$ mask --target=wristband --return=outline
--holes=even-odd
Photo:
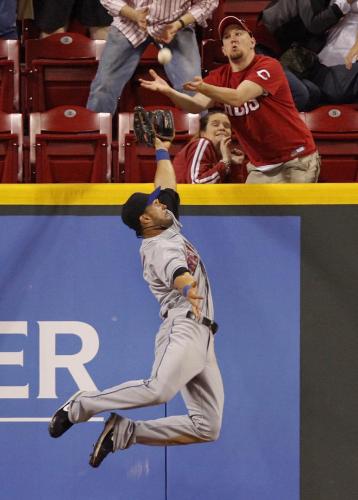
[[[185,25],[184,21],[180,18],[179,17],[178,21],[181,25],[181,29],[185,28],[186,25]]]
[[[187,297],[188,294],[190,289],[191,289],[192,285],[192,284],[188,285],[187,285],[183,287],[182,291],[182,295],[185,297]]]
[[[155,154],[156,156],[156,161],[163,160],[170,160],[170,156],[169,152],[165,149],[158,149]]]

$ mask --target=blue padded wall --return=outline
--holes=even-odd
[[[109,457],[97,471],[87,465],[92,444],[103,427],[102,420],[78,425],[57,441],[48,437],[46,421],[60,403],[77,390],[76,381],[66,368],[57,368],[54,382],[58,398],[38,397],[47,373],[40,373],[40,355],[45,335],[42,330],[46,322],[79,322],[89,325],[96,331],[99,343],[98,353],[84,366],[95,387],[104,388],[131,379],[148,377],[151,365],[155,333],[159,324],[158,307],[142,279],[138,252],[139,242],[116,216],[57,216],[0,216],[0,269],[0,322],[25,322],[26,333],[0,334],[0,353],[22,352],[22,365],[0,363],[0,386],[28,386],[29,398],[0,398],[0,432],[3,451],[0,458],[0,475],[4,497],[8,500],[23,498],[43,499],[190,500],[270,500],[299,498],[299,370],[300,217],[183,217],[184,232],[198,248],[207,266],[213,287],[217,321],[221,325],[216,340],[216,349],[224,380],[226,397],[223,427],[220,439],[215,443],[165,449],[137,446]],[[56,355],[76,355],[83,347],[80,337],[74,331],[56,335]],[[184,410],[181,400],[179,396],[167,405],[128,412],[134,418],[154,418]],[[44,421],[14,421],[21,418]]]

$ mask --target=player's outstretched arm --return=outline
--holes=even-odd
[[[189,272],[185,272],[184,274],[177,276],[174,282],[174,287],[182,293],[190,303],[192,305],[192,309],[195,315],[199,320],[201,311],[201,302],[203,299],[203,297],[198,295],[197,284],[193,276]]]
[[[152,69],[149,72],[153,80],[147,80],[139,79],[141,86],[149,90],[161,93],[166,96],[179,108],[185,111],[193,113],[199,113],[207,109],[214,104],[211,99],[199,93],[192,96],[179,92],[174,89]]]
[[[176,177],[174,169],[171,161],[169,157],[169,150],[171,143],[168,141],[163,141],[157,137],[155,139],[155,146],[157,161],[157,166],[154,181],[155,187],[161,186],[162,189],[170,188],[176,191]]]

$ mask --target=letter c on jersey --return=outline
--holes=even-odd
[[[268,70],[264,69],[257,71],[257,75],[262,79],[264,80],[268,80],[271,76]]]

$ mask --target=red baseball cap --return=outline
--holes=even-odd
[[[237,25],[242,29],[246,31],[252,36],[252,32],[251,31],[245,23],[245,21],[234,16],[225,16],[227,17],[223,18],[219,24],[218,28],[218,32],[220,40],[222,40],[225,29],[230,25]]]

